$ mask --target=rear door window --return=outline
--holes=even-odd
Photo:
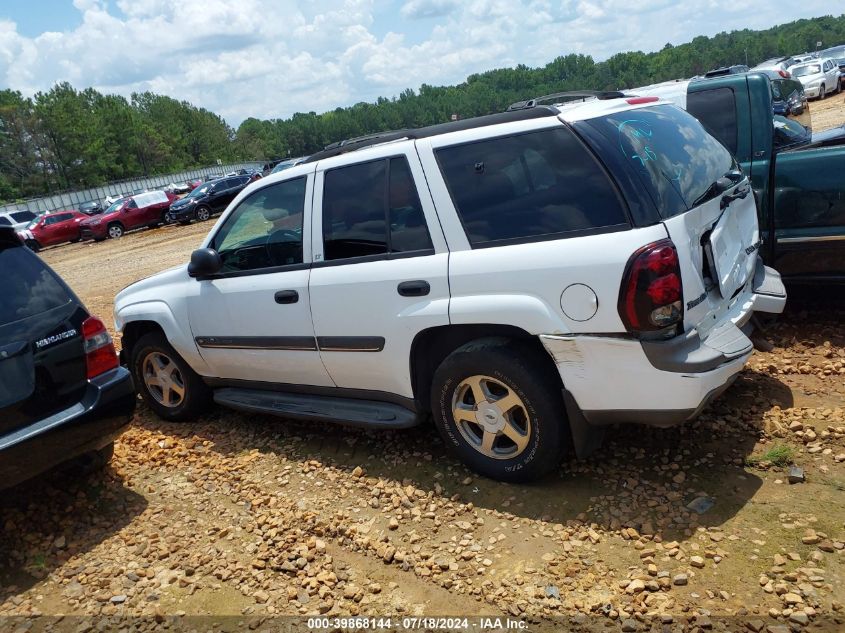
[[[699,120],[708,131],[712,135],[722,143],[731,153],[736,154],[738,145],[737,115],[734,90],[728,88],[717,88],[688,93],[687,101],[687,111]],[[778,89],[773,82],[772,86],[774,90]],[[776,98],[782,98],[779,94],[775,94]]]
[[[23,247],[0,244],[0,270],[10,272],[0,276],[0,325],[5,325],[64,305],[70,302],[72,298],[50,270],[34,255]]]
[[[673,106],[661,105],[630,110],[591,119],[586,122],[615,145],[638,175],[664,218],[672,217],[695,207],[719,193],[710,185],[736,167],[734,159],[726,147],[707,132],[700,122],[690,114]]]
[[[469,241],[473,247],[479,247],[573,236],[611,227],[629,227],[626,211],[614,185],[599,163],[568,128],[555,128],[441,148],[435,153]]]
[[[417,190],[406,157],[394,157],[327,170],[324,179],[323,214],[324,256],[327,261],[396,253],[430,254],[433,249]]]

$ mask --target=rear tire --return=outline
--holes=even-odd
[[[519,341],[488,337],[467,343],[450,354],[437,369],[433,377],[431,402],[434,420],[448,448],[468,466],[480,474],[500,481],[525,482],[539,478],[557,467],[567,444],[568,428],[559,380],[552,372],[549,359],[543,357],[539,351]]]
[[[136,388],[148,406],[161,418],[172,421],[185,421],[194,419],[206,409],[211,401],[211,391],[201,378],[173,348],[161,332],[151,332],[141,337],[132,349],[130,355],[130,365]]]

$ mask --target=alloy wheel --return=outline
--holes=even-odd
[[[209,219],[210,215],[209,209],[205,208],[201,208],[197,210],[197,219],[201,221],[205,221]]]
[[[109,227],[108,231],[109,237],[114,238],[120,238],[123,234],[123,229],[117,225]]]
[[[178,407],[184,401],[186,388],[184,379],[178,367],[170,357],[160,352],[150,352],[144,358],[141,365],[143,380],[147,390],[154,399],[163,406],[170,408]]]
[[[452,412],[455,423],[461,435],[468,444],[487,457],[495,459],[511,459],[517,457],[527,448],[531,434],[531,422],[525,405],[519,396],[509,386],[494,378],[482,375],[475,375],[462,380],[455,389],[452,401]]]

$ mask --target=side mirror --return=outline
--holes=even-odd
[[[212,275],[220,271],[222,267],[222,260],[219,254],[216,250],[210,248],[196,249],[192,252],[190,264],[188,266],[188,274],[192,277],[200,277]]]

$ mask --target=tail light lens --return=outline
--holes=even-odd
[[[645,246],[637,251],[629,260],[621,287],[619,303],[619,313],[627,329],[631,332],[644,332],[660,330],[683,322],[683,293],[678,255],[675,246],[668,238]]]
[[[82,326],[87,369],[87,377],[90,379],[118,366],[118,357],[111,338],[102,321],[95,317],[89,317],[84,321]]]

